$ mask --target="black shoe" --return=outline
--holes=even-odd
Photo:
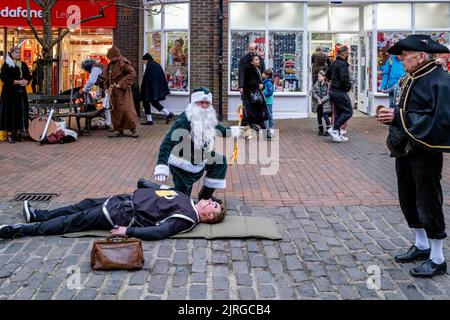
[[[439,264],[434,263],[430,258],[423,263],[419,266],[410,270],[410,274],[414,277],[417,277],[430,278],[436,275],[442,275],[447,273],[447,265],[445,260],[443,263]]]
[[[153,125],[153,121],[145,121],[147,122],[140,124],[143,125]]]
[[[161,185],[157,184],[145,179],[141,178],[142,179],[139,179],[137,183],[137,189],[144,188],[161,189]]]
[[[13,238],[21,235],[19,230],[20,230],[21,225],[19,224],[15,224],[17,225],[1,225],[0,228],[0,239],[13,239]]]
[[[318,134],[319,136],[323,136],[324,135],[323,126],[322,126],[317,127],[319,128]]]
[[[15,143],[16,141],[16,140],[12,135],[8,135],[7,140],[9,143]]]
[[[425,260],[429,258],[431,251],[431,249],[420,250],[414,245],[405,253],[400,254],[396,256],[395,257],[395,261],[400,263],[404,263],[411,262],[418,260]]]
[[[273,137],[269,130],[267,132],[267,137],[266,135],[267,140],[272,140]]]
[[[29,204],[28,200],[25,200],[23,204],[23,215],[24,219],[27,223],[31,223],[36,221],[36,216],[35,209]]]
[[[19,142],[23,142],[23,138],[22,134],[17,134],[16,141]]]
[[[166,117],[166,124],[168,124],[170,122],[174,115],[171,111]]]
[[[198,195],[198,199],[199,201],[203,199],[204,200],[208,200],[212,198],[212,194],[213,194],[215,190],[216,189],[212,188],[206,186],[203,186],[199,192]]]

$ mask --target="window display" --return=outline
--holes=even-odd
[[[157,32],[159,33],[147,33],[147,42],[148,54],[149,52],[157,63],[161,64],[161,33]]]
[[[397,42],[407,37],[411,32],[378,32],[377,37],[377,90],[380,91],[380,86],[382,82],[382,69],[387,60],[389,56],[387,50]]]
[[[166,66],[165,68],[166,76],[170,90],[175,91],[187,91],[188,79],[188,35],[184,32],[168,32],[166,35],[167,42],[166,49]]]
[[[248,48],[249,44],[254,42],[258,44],[257,52],[260,57],[265,58],[265,38],[263,32],[232,32],[231,37],[231,50],[230,87],[232,91],[239,91],[238,75],[239,63],[240,59],[248,53]]]
[[[272,69],[275,89],[275,91],[284,92],[297,92],[301,91],[302,85],[302,73],[301,62],[302,54],[303,36],[302,32],[271,32],[269,35],[269,56],[267,68]]]
[[[164,70],[170,91],[178,91],[185,92],[189,91],[188,85],[189,81],[188,73],[189,67],[189,3],[177,3],[175,4],[166,4],[148,7],[162,13],[154,14],[147,13],[145,17],[146,21],[145,25],[146,37],[146,42],[145,51],[151,54],[156,62],[160,64]]]

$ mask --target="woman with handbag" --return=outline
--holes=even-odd
[[[255,128],[258,132],[259,128],[256,126],[260,126],[263,130],[267,127],[265,122],[269,120],[269,116],[264,95],[262,91],[264,87],[261,73],[259,69],[260,61],[261,63],[259,56],[255,55],[251,60],[245,71],[244,77],[243,98],[242,96],[244,107],[244,121],[253,128]]]

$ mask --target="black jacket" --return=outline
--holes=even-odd
[[[244,115],[245,120],[250,124],[254,124],[259,125],[265,121],[269,120],[269,115],[267,110],[267,106],[264,99],[263,103],[257,104],[251,102],[251,94],[258,90],[263,98],[264,96],[263,91],[259,89],[259,85],[263,83],[261,75],[257,68],[250,64],[250,65],[246,70],[244,77],[243,87],[244,91],[243,93]]]
[[[391,126],[396,126],[402,128],[410,142],[419,147],[437,152],[450,152],[450,77],[441,66],[436,64],[435,61],[431,61],[411,74],[402,83],[402,88],[398,104],[399,108],[395,108],[395,117]]]
[[[240,59],[239,64],[238,74],[238,78],[239,88],[244,88],[245,75],[247,68],[252,67],[251,62],[251,58],[254,56],[249,53],[248,53]],[[261,73],[263,73],[265,69],[265,65],[264,60],[262,57],[258,57],[260,58],[260,65],[259,69]]]
[[[164,72],[161,66],[155,61],[151,60],[147,64],[146,68],[142,82],[140,91],[141,101],[160,101],[165,100],[166,96],[170,94],[170,92]]]
[[[127,236],[136,237],[145,240],[163,239],[176,234],[189,231],[199,223],[199,216],[190,197],[178,191],[146,188],[147,189],[137,189],[133,194],[132,198],[134,213],[134,223],[127,230]]]
[[[350,78],[349,71],[349,63],[345,60],[339,56],[332,63],[326,74],[326,78],[330,80],[331,86],[330,84],[330,89],[335,89],[342,90],[348,92],[351,88]]]
[[[30,82],[32,78],[28,67],[25,62],[22,62],[22,67],[20,68],[16,66],[13,60],[8,53],[6,60],[1,69],[1,79],[3,83],[0,105],[0,130],[8,131],[23,130],[28,129],[28,116],[29,108],[26,88],[13,84],[15,80],[20,80],[25,79]]]

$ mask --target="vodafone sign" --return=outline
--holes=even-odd
[[[98,15],[101,8],[106,5],[115,4],[117,0],[100,0],[98,1],[84,0],[73,1],[69,0],[57,0],[52,12],[52,27],[70,28],[82,19]],[[26,0],[0,0],[0,27],[24,27],[28,26],[26,19],[28,14],[27,9]],[[82,27],[116,28],[116,6],[106,8],[104,18],[95,19],[81,24]],[[30,15],[33,25],[38,27],[43,25],[42,14],[42,8],[37,5],[33,0],[30,0]]]

